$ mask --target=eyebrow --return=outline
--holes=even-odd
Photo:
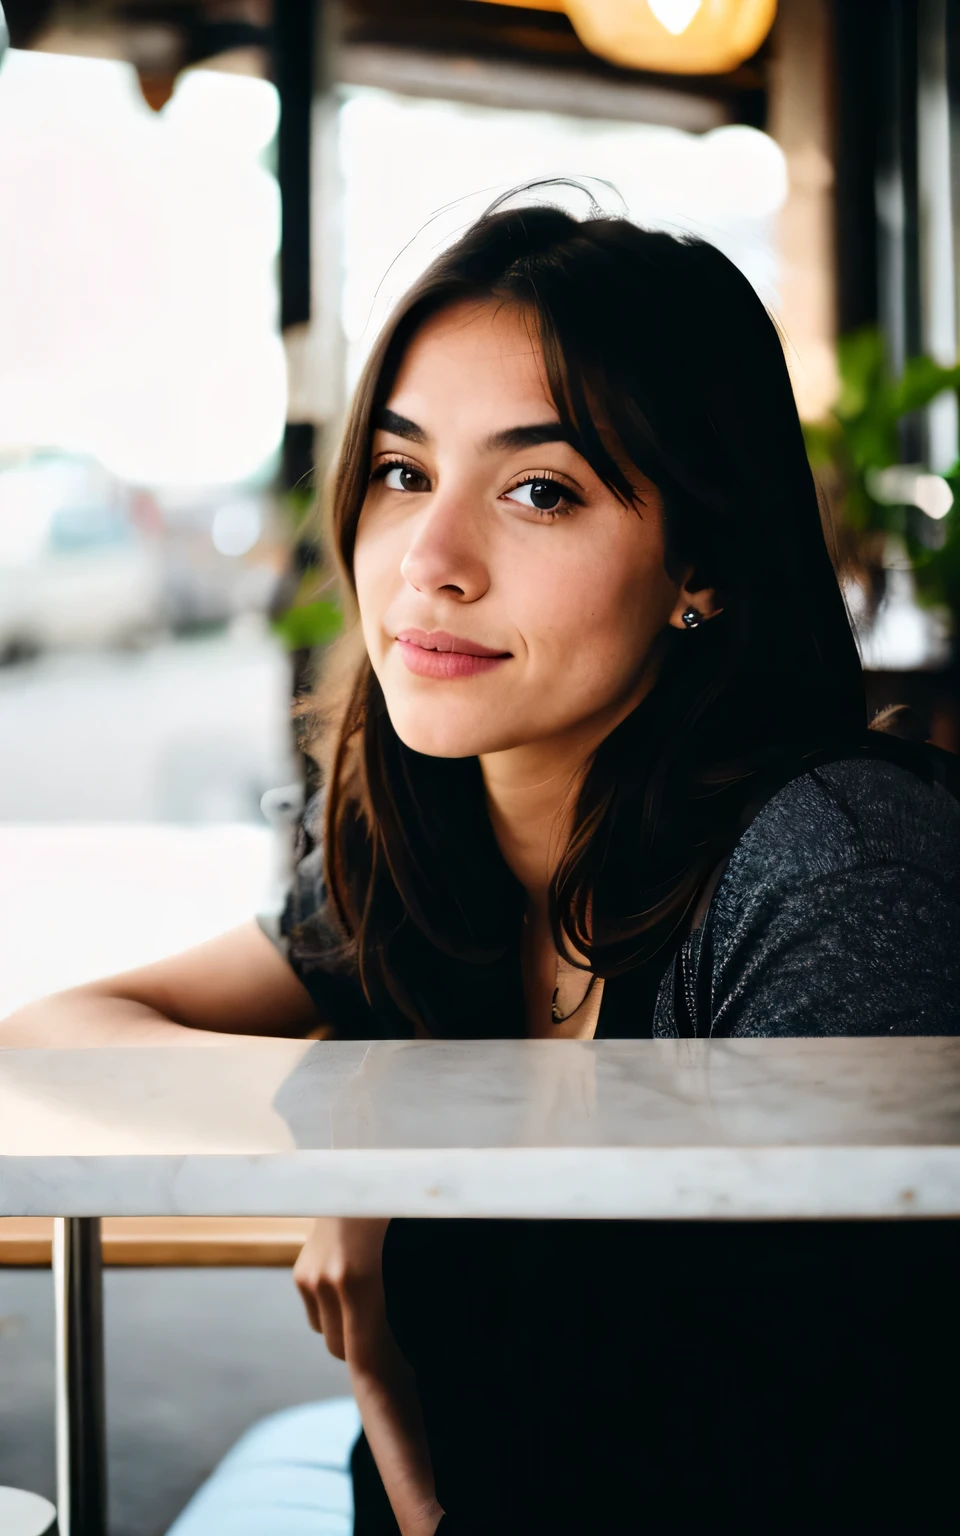
[[[417,443],[422,444],[428,441],[428,434],[415,422],[384,406],[377,412],[374,424],[376,428]]]
[[[570,434],[558,420],[505,429],[491,435],[483,445],[487,452],[512,452],[556,442],[572,443]],[[375,423],[377,428],[421,445],[429,441],[429,434],[416,423],[387,407],[382,407],[377,413]]]
[[[516,451],[556,442],[571,442],[570,434],[558,420],[507,429],[493,434],[487,440],[485,446],[488,451]]]

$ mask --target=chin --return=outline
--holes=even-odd
[[[442,758],[466,758],[502,750],[520,744],[513,736],[506,737],[501,725],[498,729],[492,722],[486,729],[475,720],[457,719],[457,712],[448,708],[413,708],[393,707],[388,699],[388,712],[397,737],[411,750],[427,756]]]
[[[475,733],[452,730],[439,726],[434,729],[423,726],[405,726],[401,729],[395,724],[396,735],[411,750],[426,756],[455,759],[477,756],[492,749],[485,737],[480,737]]]

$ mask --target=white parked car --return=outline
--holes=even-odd
[[[79,647],[132,647],[148,643],[164,626],[163,562],[154,540],[131,522],[123,505],[107,504],[55,508],[45,521],[42,535],[16,559],[0,560],[0,659],[11,660],[43,650]]]

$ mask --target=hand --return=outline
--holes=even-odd
[[[336,1357],[360,1368],[370,1364],[370,1351],[379,1357],[386,1328],[381,1266],[383,1242],[389,1219],[345,1218],[319,1218],[294,1265],[293,1276],[305,1306],[310,1327],[323,1334],[328,1350]]]
[[[367,1437],[403,1536],[433,1536],[443,1512],[437,1501],[415,1379],[387,1327],[382,1279],[382,1250],[388,1219],[319,1218],[296,1262],[293,1273],[312,1327],[323,1334],[329,1351],[350,1366],[352,1386]]]

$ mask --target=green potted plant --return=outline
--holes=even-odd
[[[949,609],[956,644],[960,620],[960,461],[944,475],[933,475],[925,465],[902,463],[902,425],[945,391],[960,387],[960,367],[945,368],[924,355],[909,359],[898,379],[890,370],[884,338],[877,328],[866,328],[842,337],[838,344],[839,395],[827,420],[804,427],[809,458],[835,517],[832,529],[843,574],[862,588],[866,621],[875,619],[887,585],[890,564],[908,560],[919,604]]]
[[[327,595],[332,586],[332,580],[323,562],[322,554],[309,525],[316,509],[313,489],[296,488],[285,493],[283,500],[289,521],[291,554],[287,569],[279,582],[270,607],[271,628],[286,649],[295,656],[311,653],[329,643],[340,632],[342,617],[338,604]]]

